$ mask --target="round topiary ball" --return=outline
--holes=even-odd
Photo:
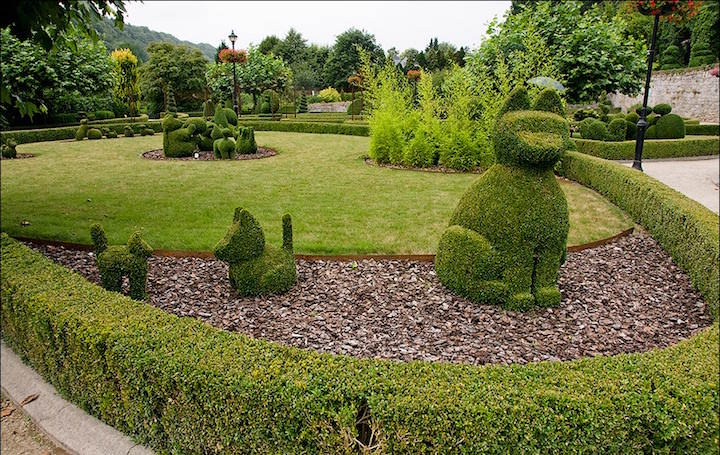
[[[656,131],[656,135],[658,139],[677,139],[684,138],[686,133],[683,119],[679,116],[675,114],[667,114],[658,119],[655,125]]]
[[[634,111],[639,115],[641,115],[642,107],[642,105],[636,105]],[[649,106],[647,106],[646,111],[646,116],[650,115],[653,111],[653,108]]]
[[[637,127],[636,122],[632,122],[628,120],[626,120],[626,134],[625,139],[627,140],[631,140],[636,139],[637,133]]]
[[[607,128],[608,130],[608,135],[607,140],[616,142],[625,140],[627,127],[626,126],[626,120],[619,118],[614,118],[609,124]]]
[[[630,122],[636,124],[639,120],[640,117],[639,116],[636,112],[629,112],[625,115],[625,119]]]
[[[653,107],[653,112],[661,116],[662,116],[666,115],[670,113],[672,109],[671,105],[667,103],[662,103]]]
[[[102,131],[96,128],[92,128],[88,130],[87,135],[88,139],[95,140],[102,139]]]
[[[590,118],[588,118],[579,123],[580,133],[583,139],[598,140],[602,141],[607,140],[609,133],[608,129],[606,124],[599,120]]]

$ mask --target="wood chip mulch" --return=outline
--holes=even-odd
[[[149,303],[173,314],[194,317],[220,328],[299,347],[325,352],[383,359],[445,361],[479,364],[521,364],[544,360],[567,360],[583,357],[645,351],[670,345],[689,337],[711,324],[712,319],[701,296],[693,290],[689,279],[653,239],[641,232],[604,246],[570,254],[561,270],[559,283],[563,298],[559,307],[523,313],[503,310],[495,306],[473,304],[444,288],[436,277],[432,263],[394,260],[330,261],[297,261],[299,281],[288,294],[254,298],[238,298],[227,282],[227,265],[218,261],[189,257],[151,257],[148,283]],[[99,282],[95,261],[91,252],[30,244],[59,263],[74,269],[92,281]]]
[[[28,153],[17,153],[16,157],[13,158],[3,157],[0,154],[0,160],[7,160],[24,159],[33,158],[35,155]]]
[[[199,151],[197,160],[193,157],[166,158],[161,148],[142,153],[142,158],[153,160],[184,161],[209,161],[216,160],[212,151]],[[260,159],[274,156],[278,153],[274,149],[263,147],[258,147],[257,152],[253,154],[235,154],[235,160],[245,160]]]
[[[459,173],[468,173],[479,174],[483,173],[485,169],[478,167],[465,171],[445,167],[438,165],[423,167],[415,167],[396,164],[384,163],[379,163],[367,156],[363,156],[364,162],[369,165],[374,166],[398,170],[405,170],[422,172],[441,173],[446,173],[450,174]]]

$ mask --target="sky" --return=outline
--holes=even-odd
[[[332,45],[337,35],[352,27],[371,32],[384,50],[394,47],[399,51],[409,48],[424,49],[432,37],[460,46],[478,47],[490,21],[495,15],[501,18],[510,5],[510,1],[441,2],[437,1],[349,2],[344,1],[262,2],[251,1],[243,2],[158,1],[148,0],[143,3],[127,2],[126,23],[147,27],[153,30],[169,33],[180,39],[196,43],[204,42],[217,46],[223,38],[229,44],[227,37],[233,29],[238,38],[235,47],[246,48],[249,43],[258,44],[265,36],[274,34],[282,39],[292,26],[311,44]]]

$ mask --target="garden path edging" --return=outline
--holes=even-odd
[[[435,258],[435,254],[357,254],[335,255],[295,254],[295,258],[299,260],[314,261],[337,261],[380,260],[407,260],[423,262],[434,262]],[[76,250],[91,251],[94,249],[92,245],[41,239],[13,235],[13,238],[23,242],[28,242],[41,245],[58,246]],[[568,246],[567,252],[576,252],[598,247],[612,242],[620,238],[628,236],[634,232],[634,226],[611,237],[584,244]],[[158,256],[181,257],[214,258],[214,253],[207,251],[186,251],[176,250],[154,249],[153,255]]]
[[[24,364],[21,360],[2,340],[0,346],[0,385],[7,397],[27,414],[40,430],[46,434],[52,441],[70,453],[81,455],[151,455],[155,453],[143,445],[134,443],[129,437],[86,413],[75,405],[67,401],[58,394],[53,386],[44,381],[33,369]],[[24,406],[20,406],[20,402],[27,397],[37,393],[39,397]]]

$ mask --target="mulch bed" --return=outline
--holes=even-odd
[[[33,158],[34,156],[33,154],[27,153],[17,153],[16,157],[12,158],[10,158],[2,157],[0,154],[0,160],[5,160],[22,159]]]
[[[168,160],[172,161],[176,160],[185,161],[207,161],[216,160],[212,151],[198,151],[199,156],[196,160],[194,157],[166,158],[161,148],[143,153],[141,157],[152,160]],[[278,153],[270,148],[262,147],[258,147],[257,152],[253,154],[235,154],[235,160],[245,160],[260,159],[274,156]]]
[[[641,232],[601,247],[568,254],[567,261],[561,270],[559,283],[563,297],[561,306],[524,313],[505,311],[495,306],[473,304],[453,294],[441,285],[431,263],[393,260],[331,261],[298,261],[298,283],[288,294],[253,298],[238,298],[227,282],[227,265],[219,261],[189,257],[151,257],[148,283],[149,303],[173,314],[194,317],[220,328],[303,348],[326,352],[384,359],[446,361],[476,364],[520,364],[544,360],[568,360],[582,357],[645,351],[670,345],[689,337],[712,323],[705,301],[692,288],[690,280],[652,238]],[[92,281],[100,282],[92,252],[30,244],[59,263],[74,269]]]
[[[364,157],[364,162],[369,165],[398,170],[406,170],[423,172],[440,173],[472,173],[479,174],[483,173],[485,169],[477,167],[466,171],[449,168],[437,165],[426,167],[414,167],[387,163],[381,164],[372,159],[367,156]]]

